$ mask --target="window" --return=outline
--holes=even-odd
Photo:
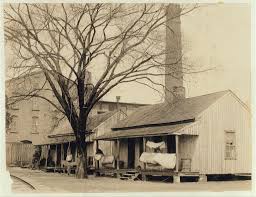
[[[236,139],[235,132],[233,131],[225,131],[225,159],[228,160],[235,160],[236,158]]]
[[[16,133],[17,132],[18,124],[18,116],[14,115],[15,116],[12,116],[10,124],[10,132],[12,133]]]
[[[32,111],[39,111],[38,98],[34,97],[33,99],[32,97]]]
[[[17,102],[15,102],[11,105],[11,109],[14,110],[19,110],[19,106]]]
[[[38,133],[38,127],[39,121],[38,123],[39,118],[35,116],[33,116],[32,119],[32,133]]]

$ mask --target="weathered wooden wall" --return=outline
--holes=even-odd
[[[185,135],[181,135],[180,137],[179,135],[179,162],[180,164],[183,159],[190,159],[191,161],[191,172],[199,172],[199,162],[198,141],[198,136]],[[182,167],[181,164],[180,167]]]
[[[95,134],[90,136],[90,139],[88,140],[94,140],[94,138],[109,132],[111,132],[111,128],[116,124],[119,118],[121,119],[121,120],[125,118],[124,114],[119,112],[116,113],[112,115],[114,116],[112,116],[105,121],[103,122],[94,129],[93,132],[95,132]],[[113,150],[112,152],[113,146],[113,141],[109,141],[99,140],[99,148],[103,151],[104,155],[113,155]],[[93,155],[90,156],[92,156],[95,154],[96,150],[95,141],[94,144],[87,145],[89,146],[93,146]]]
[[[24,164],[30,164],[32,161],[33,156],[34,152],[34,146],[31,144],[13,143],[6,143],[6,163],[7,165],[16,164],[20,165],[21,163]]]
[[[125,114],[121,113],[122,112],[118,112],[114,114],[109,118],[107,120],[103,122],[99,125],[93,130],[94,134],[89,136],[88,140],[94,142],[88,143],[87,148],[88,157],[89,156],[94,156],[96,152],[96,141],[93,141],[95,138],[106,133],[111,132],[111,128],[116,124],[119,119],[123,119],[126,117]],[[113,141],[109,141],[99,140],[98,143],[99,147],[97,148],[101,149],[106,156],[112,155],[116,157],[117,153],[116,152],[115,142]],[[122,142],[120,144],[120,151],[122,151],[123,147]],[[92,165],[95,165],[95,161],[93,161],[94,164]],[[100,166],[101,168],[101,164],[100,162]]]
[[[200,146],[198,151],[200,155],[200,173],[205,174],[216,174],[239,173],[251,173],[251,159],[252,148],[251,139],[250,116],[249,112],[243,105],[231,92],[221,98],[200,115],[199,120],[201,125],[199,139]],[[237,156],[236,160],[225,160],[225,135],[224,137],[225,130],[231,130],[235,131],[236,135],[236,146]]]

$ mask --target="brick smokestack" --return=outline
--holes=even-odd
[[[180,99],[185,98],[185,90],[183,86],[182,62],[182,54],[181,31],[181,23],[180,16],[181,10],[180,5],[176,4],[169,4],[166,9],[167,15],[166,20],[166,61],[165,59],[166,64],[165,73],[166,73],[165,80],[165,101],[171,103],[175,102]]]

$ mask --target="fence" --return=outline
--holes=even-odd
[[[34,152],[34,147],[32,144],[14,143],[6,143],[6,164],[9,165],[24,165],[31,164]]]

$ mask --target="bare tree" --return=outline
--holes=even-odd
[[[38,97],[47,101],[67,117],[75,135],[79,160],[77,178],[87,177],[86,168],[86,144],[85,139],[88,134],[87,123],[88,116],[94,105],[112,89],[119,84],[133,82],[140,83],[153,88],[153,85],[164,86],[155,79],[165,74],[164,70],[167,66],[170,72],[166,74],[176,77],[175,70],[176,61],[167,65],[165,61],[165,40],[161,30],[165,33],[166,17],[166,4],[14,4],[10,4],[5,6],[5,41],[10,44],[16,52],[17,59],[11,68],[23,76],[38,70],[42,71],[46,79],[45,83],[49,84],[51,90],[57,98],[58,106],[49,98],[39,93],[44,87],[13,96],[12,99]],[[173,19],[194,10],[197,5],[183,7]],[[94,84],[88,83],[88,71],[95,72],[97,69],[98,77]],[[176,60],[181,61],[182,56]],[[190,69],[185,67],[186,72]]]
[[[8,104],[8,98],[9,97],[5,96],[6,106],[5,104],[6,112],[6,120],[5,121],[6,125],[5,123],[6,129],[6,133],[9,128],[11,124],[12,120],[12,116],[9,111],[9,107],[10,107]]]

